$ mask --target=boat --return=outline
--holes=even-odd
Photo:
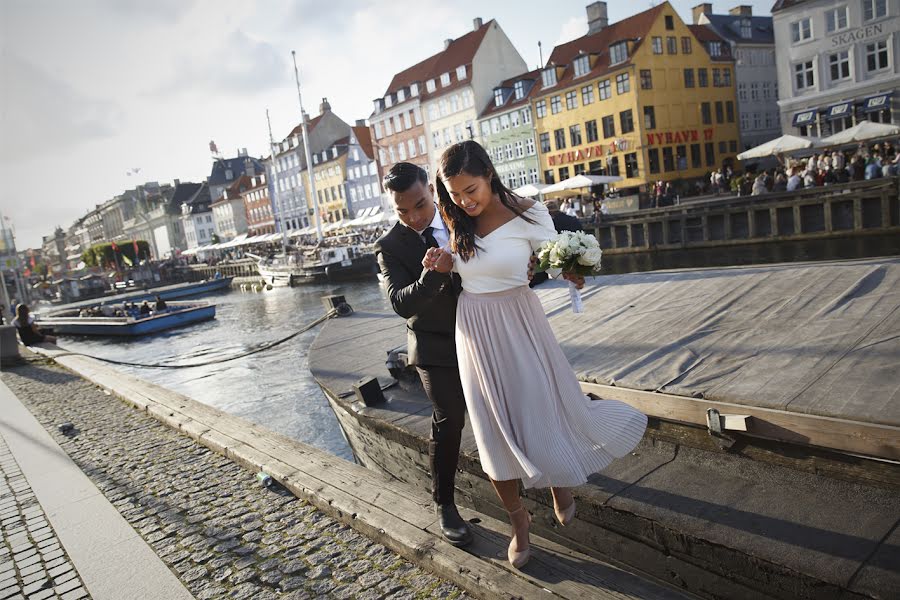
[[[139,303],[145,301],[153,302],[157,296],[165,301],[174,300],[216,292],[230,288],[233,277],[221,277],[221,278],[182,283],[144,289],[123,293],[58,305],[59,309],[78,309],[110,304],[120,304],[126,302],[134,302]]]
[[[547,490],[526,490],[522,500],[533,516],[532,531],[557,543],[677,585],[688,593],[705,598],[889,598],[900,588],[896,523],[900,517],[900,407],[896,358],[900,352],[900,258],[647,272],[594,278],[583,291],[585,313],[572,316],[566,284],[552,280],[535,288],[556,335],[586,394],[629,403],[649,416],[647,432],[636,449],[574,490],[578,506],[575,521],[560,529]],[[309,365],[360,464],[428,492],[431,486],[428,452],[432,410],[415,372],[405,362],[406,322],[392,313],[367,309],[325,323],[309,350]],[[469,423],[463,431],[455,499],[461,505],[502,520],[506,515],[483,471]]]
[[[155,333],[212,319],[216,316],[216,305],[206,302],[169,302],[165,310],[144,315],[138,313],[136,309],[126,309],[124,305],[105,305],[113,316],[87,314],[87,309],[70,308],[42,315],[36,314],[36,322],[40,328],[56,335],[84,335],[133,337]]]
[[[266,258],[247,253],[257,260],[257,269],[264,281],[275,286],[292,286],[304,283],[329,282],[368,276],[377,271],[374,254],[357,245],[342,245],[340,246],[320,246],[284,252]]]

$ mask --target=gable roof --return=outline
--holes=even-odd
[[[780,10],[793,7],[794,6],[802,3],[806,0],[777,0],[771,11],[773,13]]]
[[[539,82],[541,78],[540,69],[536,69],[508,79],[503,81],[494,88],[508,88],[512,90],[516,82],[521,81],[526,81],[527,90],[522,98],[516,99],[513,93],[510,93],[508,97],[501,106],[497,106],[493,96],[490,100],[488,104],[479,116],[480,118],[507,111],[519,106],[528,104],[530,98],[540,87]]]
[[[648,32],[662,11],[668,9],[675,13],[667,1],[659,5],[610,25],[597,32],[560,45],[555,47],[549,58],[545,69],[554,65],[565,69],[557,84],[545,90],[541,81],[535,87],[541,88],[535,95],[566,87],[571,84],[574,78],[574,68],[571,63],[582,53],[596,56],[594,66],[587,75],[578,78],[586,79],[611,71],[609,60],[609,46],[619,41],[633,41],[634,45],[629,51],[627,60],[613,66],[616,70],[631,63],[631,58],[646,37]]]
[[[226,159],[218,159],[214,162],[212,170],[207,183],[212,186],[229,184],[237,175],[245,173],[245,161],[250,160],[257,172],[265,172],[263,165],[258,159],[250,156],[240,156]],[[230,169],[232,173],[232,178],[227,178],[226,173]]]
[[[176,186],[172,202],[174,205],[179,207],[183,203],[190,203],[204,184],[201,183],[181,182]]]
[[[732,15],[724,15],[708,14],[704,16],[709,20],[715,31],[725,38],[736,43],[774,44],[773,18],[762,16],[743,17]],[[749,18],[751,23],[751,38],[746,38],[741,35],[741,26],[742,20]]]
[[[374,160],[375,155],[371,137],[371,130],[366,126],[353,126],[352,129],[354,135],[359,145],[369,160]]]

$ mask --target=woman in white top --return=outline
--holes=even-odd
[[[576,507],[570,488],[585,483],[588,476],[631,451],[642,438],[647,417],[622,402],[587,399],[553,333],[539,300],[528,286],[527,264],[532,253],[556,232],[547,209],[542,204],[518,198],[502,184],[485,150],[473,140],[451,146],[442,157],[436,185],[441,213],[450,230],[450,252],[439,248],[430,249],[422,262],[425,267],[443,272],[456,271],[461,277],[463,290],[457,305],[456,338],[458,361],[469,417],[478,448],[480,461],[509,515],[514,531],[507,555],[512,566],[519,568],[529,559],[528,527],[531,520],[519,497],[519,479],[526,488],[551,488],[556,516],[564,526],[572,520]],[[568,278],[583,284],[580,277],[571,274]]]

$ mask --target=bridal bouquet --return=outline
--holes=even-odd
[[[564,231],[555,235],[539,247],[537,252],[538,264],[536,270],[545,271],[554,277],[561,272],[585,276],[592,275],[600,271],[602,253],[597,238],[589,233]],[[580,313],[584,310],[580,292],[573,282],[569,281],[569,291],[573,312]]]

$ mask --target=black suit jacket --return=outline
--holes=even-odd
[[[443,274],[423,268],[421,263],[427,248],[421,237],[413,230],[398,222],[375,243],[375,254],[382,274],[385,279],[392,307],[397,314],[407,319],[409,363],[418,366],[438,366],[457,367],[457,362],[454,336],[457,298],[462,286],[457,274]]]

